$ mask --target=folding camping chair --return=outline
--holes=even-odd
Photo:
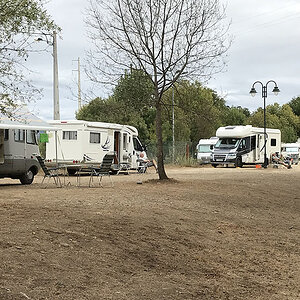
[[[53,178],[55,183],[57,187],[62,187],[58,172],[59,168],[55,167],[51,168],[49,168],[45,165],[44,160],[41,156],[37,155],[35,155],[44,173],[44,175],[43,179],[41,183],[42,185],[44,182],[45,178],[48,178],[45,188],[47,187],[51,178]]]
[[[110,180],[111,184],[112,188],[113,187],[113,183],[111,178],[110,176],[111,166],[112,166],[115,155],[116,154],[109,154],[109,153],[105,155],[101,164],[100,167],[91,167],[91,170],[89,183],[89,187],[91,187],[91,183],[93,182],[93,177],[96,176],[98,177],[99,183],[100,186],[103,187],[102,182],[101,183],[103,175],[104,176],[108,176]]]

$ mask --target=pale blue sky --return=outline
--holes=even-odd
[[[228,105],[239,105],[254,110],[262,105],[262,101],[259,88],[257,97],[252,98],[249,94],[252,83],[259,79],[264,83],[271,79],[277,82],[281,92],[277,97],[270,94],[267,99],[267,104],[277,102],[281,104],[286,103],[296,96],[300,95],[299,79],[300,61],[299,57],[300,49],[300,2],[293,0],[229,0],[227,8],[227,15],[232,21],[230,32],[234,37],[233,44],[229,52],[227,71],[214,77],[208,84],[227,100]],[[89,47],[88,42],[85,36],[84,11],[87,4],[87,0],[53,0],[46,6],[57,24],[62,27],[62,39],[58,39],[59,86],[61,119],[74,119],[77,108],[77,96],[76,73],[71,71],[77,68],[76,60],[79,56],[82,62],[81,85],[83,94],[90,86],[84,73],[84,53]],[[29,107],[39,116],[47,121],[53,118],[52,73],[52,64],[51,47],[49,53],[35,54],[29,61],[30,68],[35,71],[31,76],[33,81],[38,88],[43,88],[43,98]],[[98,86],[97,90],[100,96],[105,96],[102,87]]]

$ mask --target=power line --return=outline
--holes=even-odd
[[[232,34],[236,35],[245,34],[253,32],[264,29],[271,26],[278,25],[291,21],[296,20],[294,19],[299,19],[299,13],[296,13],[285,17],[281,17],[280,19],[273,20],[255,25],[250,28],[245,30],[241,30],[233,32]]]
[[[256,15],[248,16],[247,19],[243,18],[242,20],[233,22],[233,24],[248,23],[246,22],[250,19],[258,18],[262,16],[271,15],[275,16],[278,13],[276,12],[280,12],[280,14],[282,14],[282,10],[286,8],[288,8],[294,6],[294,4],[287,4],[289,5],[285,5],[272,10],[272,11],[265,12],[259,13],[254,14]]]

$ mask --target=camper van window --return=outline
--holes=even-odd
[[[5,129],[4,134],[4,140],[8,140],[9,138],[9,130],[7,129]]]
[[[248,149],[250,149],[250,137],[246,137],[242,139],[241,140],[238,148],[241,150]]]
[[[240,139],[234,138],[220,138],[215,147],[218,148],[236,148],[237,146],[240,141]]]
[[[199,145],[198,148],[198,152],[203,153],[210,153],[212,150],[211,145]]]
[[[63,131],[63,139],[68,140],[77,140],[77,131]]]
[[[256,136],[251,136],[251,150],[254,150],[256,147]]]
[[[123,135],[123,150],[127,150],[127,135],[125,132]]]
[[[240,150],[246,149],[246,140],[244,137],[243,140],[242,138],[238,147],[239,151]]]
[[[298,147],[290,147],[286,148],[283,148],[282,151],[291,152],[298,152],[298,150],[299,152]]]
[[[27,144],[32,144],[36,145],[37,143],[36,134],[34,130],[29,130],[28,129],[27,134],[26,140]]]
[[[100,133],[90,132],[90,143],[93,143],[100,144],[101,140],[101,138]]]
[[[14,140],[17,142],[24,142],[25,138],[25,130],[16,129],[15,131],[14,129]]]
[[[271,146],[276,146],[276,139],[271,139]]]
[[[134,148],[135,150],[140,151],[144,151],[144,150],[140,142],[137,138],[133,138]]]

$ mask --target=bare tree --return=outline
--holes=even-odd
[[[93,80],[104,83],[114,83],[123,74],[125,69],[133,68],[142,69],[149,77],[153,84],[153,104],[157,112],[156,116],[157,152],[159,179],[167,179],[163,157],[162,120],[163,95],[178,79],[183,77],[195,80],[203,80],[208,78],[213,74],[221,70],[224,65],[223,58],[230,44],[227,34],[228,27],[225,22],[225,7],[221,6],[218,0],[90,0],[86,18],[89,38],[94,44],[93,50],[89,52],[90,75]]]

